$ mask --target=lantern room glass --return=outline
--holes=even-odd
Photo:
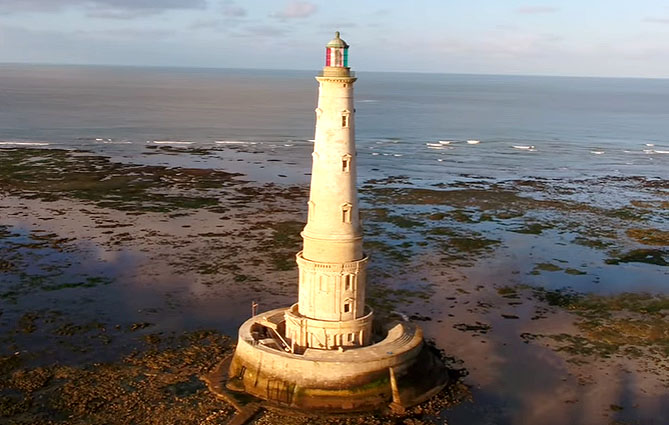
[[[341,47],[326,47],[326,61],[325,65],[329,67],[348,67],[348,49]]]

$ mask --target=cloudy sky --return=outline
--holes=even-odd
[[[409,1],[375,0],[296,1],[292,0],[0,0],[0,62],[95,64],[297,69],[316,69],[322,66],[323,46],[337,29],[351,45],[351,64],[356,70],[470,73],[669,77],[669,1],[665,0],[520,0],[415,0]]]

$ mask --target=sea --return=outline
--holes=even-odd
[[[669,170],[669,79],[600,78],[358,72],[355,87],[355,122],[359,187],[370,181],[428,187],[461,183],[467,184],[550,181],[552,190],[535,196],[558,196],[605,208],[623,208],[648,196],[641,186],[658,181],[656,195],[665,196]],[[309,183],[318,87],[315,70],[310,71],[0,64],[0,149],[25,148],[84,150],[124,163],[217,169],[243,174],[244,181],[292,185]],[[538,422],[550,424],[668,423],[666,387],[652,386],[648,374],[666,374],[666,365],[652,364],[638,373],[600,362],[583,366],[592,369],[592,382],[575,373],[542,343],[520,339],[536,323],[531,302],[517,308],[524,316],[481,312],[489,304],[464,301],[456,312],[456,299],[437,292],[433,305],[444,310],[421,326],[450,354],[465,360],[474,402],[443,413],[449,423],[525,425]],[[607,252],[565,241],[574,237],[563,229],[545,229],[541,236],[505,229],[504,244],[496,255],[490,254],[474,267],[463,267],[470,285],[457,294],[461,298],[484,287],[473,285],[509,278],[511,283],[531,281],[552,290],[573,283],[576,289],[603,293],[633,291],[669,292],[666,267],[633,263],[613,267],[605,263]],[[167,301],[160,315],[134,308],[130,314],[138,320],[148,314],[167,331],[192,317],[233,334],[242,319],[227,294],[211,296],[217,288],[183,285],[184,300],[178,309],[172,310],[162,282],[135,288],[128,282],[118,296],[125,297]],[[496,332],[464,332],[447,324],[453,311],[466,317],[488,317]],[[666,208],[647,214],[644,225],[669,232]],[[115,318],[114,306],[105,306],[105,295],[83,308]],[[0,328],[23,314],[21,304],[6,310]],[[535,268],[547,262],[561,264],[552,271]],[[114,295],[115,285],[90,290]],[[500,223],[480,221],[478,229],[492,228]],[[187,233],[192,223],[185,225],[164,224]],[[551,322],[560,333],[567,324],[557,319]],[[520,301],[499,307],[508,313]],[[97,261],[105,267],[114,268],[114,262]],[[625,411],[610,402],[620,399]],[[83,298],[74,309],[94,298]],[[613,422],[613,415],[629,422]],[[180,282],[176,275],[165,282]]]
[[[431,184],[447,179],[474,176],[491,179],[534,178],[583,178],[609,176],[669,177],[669,79],[601,78],[358,72],[355,85],[356,131],[360,180],[402,174]],[[225,155],[225,147],[252,146],[253,151],[299,159],[283,173],[289,181],[306,182],[309,163],[317,97],[316,71],[304,71],[33,65],[0,64],[0,147],[30,146],[89,150],[127,161],[165,161],[142,156],[148,146],[171,146],[177,148],[219,148],[222,156],[198,165],[242,172],[259,181],[275,181],[277,176],[245,167]]]

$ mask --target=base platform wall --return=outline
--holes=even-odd
[[[239,342],[229,368],[227,386],[230,390],[243,392],[279,405],[293,408],[326,411],[360,411],[380,409],[392,403],[406,407],[421,402],[445,386],[447,378],[444,367],[424,343],[421,330],[411,323],[398,323],[390,330],[386,339],[374,345],[342,351],[309,349],[302,355],[294,354],[257,344],[250,335],[250,328],[258,319],[253,317],[240,327]],[[277,309],[260,316],[282,315],[286,309]]]

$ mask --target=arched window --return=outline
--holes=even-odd
[[[351,160],[352,158],[350,154],[345,154],[342,158],[342,171],[345,172],[350,172]]]
[[[351,223],[352,210],[352,206],[350,203],[346,203],[342,205],[342,221],[345,223]]]
[[[351,113],[349,110],[345,110],[343,111],[342,112],[342,127],[344,127],[345,128],[350,126],[350,117]]]

